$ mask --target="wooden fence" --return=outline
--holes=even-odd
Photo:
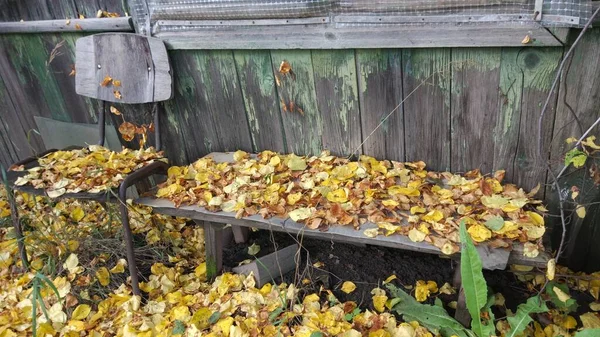
[[[338,155],[362,154],[402,161],[422,160],[435,170],[464,171],[477,168],[486,173],[506,168],[506,179],[529,189],[548,180],[545,165],[538,157],[538,118],[565,48],[513,48],[373,49],[323,50],[177,50],[169,52],[175,76],[175,97],[165,103],[161,126],[168,156],[173,164],[188,163],[212,151],[246,150],[250,151],[269,150],[307,154],[327,149]],[[7,165],[44,148],[42,140],[35,132],[34,115],[68,122],[95,123],[97,112],[110,106],[76,95],[71,70],[74,63],[74,43],[83,33],[0,34],[0,163]],[[542,145],[546,154],[551,149],[553,163],[561,163],[567,137],[580,135],[600,114],[600,29],[595,28],[586,35],[569,64],[568,72],[552,96],[551,108],[543,121]],[[12,11],[0,11],[0,21],[54,19],[77,15],[94,16],[99,7],[94,1],[62,1],[60,7],[43,0],[33,13],[31,5],[22,8],[18,0],[9,0]],[[600,256],[591,242],[600,239],[600,227],[590,224],[579,239],[585,248],[578,254],[592,254],[588,261]],[[114,105],[138,123],[151,122],[151,105],[129,107]],[[124,14],[121,1],[103,1],[103,9]],[[282,61],[289,61],[292,71],[283,75],[279,70]],[[572,265],[577,268],[592,267],[584,261]],[[543,189],[539,196],[549,195],[549,189]]]

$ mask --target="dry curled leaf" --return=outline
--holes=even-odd
[[[122,99],[122,96],[120,91],[119,90],[115,90],[113,93],[115,98],[118,99]]]
[[[136,126],[133,124],[129,122],[125,121],[119,126],[118,130],[122,136],[124,140],[129,141],[133,140],[135,136]]]
[[[75,66],[73,63],[71,66],[71,70],[68,76],[74,76],[76,75],[76,71]]]
[[[108,75],[106,75],[103,80],[100,84],[102,87],[105,87],[112,83],[112,77],[111,77]]]
[[[81,25],[78,23],[75,24],[75,29],[77,30],[81,30],[83,29]]]
[[[529,44],[531,41],[531,39],[529,35],[526,35],[522,41],[520,42],[523,44]]]
[[[120,87],[121,85],[121,81],[119,80],[113,80],[113,86],[116,87]]]
[[[120,116],[121,114],[121,113],[118,109],[113,106],[110,107],[110,112],[115,115]]]

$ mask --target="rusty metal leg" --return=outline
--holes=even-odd
[[[126,253],[131,281],[132,291],[134,295],[142,296],[139,287],[138,271],[137,269],[134,249],[133,240],[133,235],[131,229],[129,225],[129,220],[128,211],[126,203],[126,195],[127,185],[121,185],[119,189],[119,202],[121,217],[125,239],[126,249]]]
[[[17,239],[18,248],[19,252],[24,268],[28,268],[29,266],[26,249],[24,241],[24,236],[22,230],[17,207],[16,206],[16,202],[14,198],[14,193],[11,191],[9,191],[9,200],[11,212],[11,218],[15,231],[15,235]]]

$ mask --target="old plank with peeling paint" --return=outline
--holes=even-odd
[[[479,169],[484,173],[492,172],[495,147],[496,141],[500,141],[494,137],[494,128],[497,116],[499,97],[498,87],[500,71],[500,50],[491,48],[481,49],[452,49],[452,69],[451,124],[451,170],[455,172],[462,172],[474,169]]]
[[[360,154],[361,134],[360,115],[358,97],[356,63],[353,50],[320,51],[315,49],[312,54],[313,67],[317,105],[322,117],[324,131],[322,136],[324,148],[330,150],[333,155],[347,156],[359,148],[358,154]]]
[[[404,151],[405,145],[403,107],[399,105],[402,100],[402,84],[401,51],[394,49],[358,49],[356,53],[356,61],[361,119],[362,140],[364,143],[361,150],[367,155],[382,159],[405,161]]]
[[[299,154],[319,154],[323,149],[323,142],[324,122],[317,103],[317,93],[315,87],[313,64],[311,52],[307,50],[293,51],[271,50],[272,67],[276,78],[279,103],[287,147],[287,151]],[[289,63],[292,71],[284,74],[279,71],[281,65],[284,61]]]
[[[234,51],[234,55],[238,78],[243,96],[248,122],[250,128],[254,151],[270,150],[281,152],[286,152],[286,149],[280,110],[279,107],[273,69],[271,61],[271,56],[269,51],[262,50],[250,51],[241,50]]]
[[[450,166],[450,98],[451,92],[450,49],[410,49],[403,51],[404,106],[406,155],[406,160],[411,161],[423,160],[432,170],[448,170]]]

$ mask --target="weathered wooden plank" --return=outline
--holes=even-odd
[[[234,51],[234,55],[237,72],[243,97],[254,147],[254,151],[270,150],[281,152],[287,152],[284,136],[280,110],[278,106],[278,99],[271,58],[269,51],[262,50],[246,51]]]
[[[312,54],[313,66],[317,105],[323,119],[323,147],[331,151],[333,155],[344,156],[352,154],[358,147],[360,155],[361,133],[361,127],[360,112],[358,104],[358,94],[356,68],[356,63],[353,50],[327,51],[314,50]]]
[[[224,31],[221,27],[188,32],[159,32],[154,36],[164,39],[169,49],[338,49],[361,48],[420,48],[443,47],[481,47],[522,46],[521,42],[524,36],[529,35],[533,42],[528,46],[562,46],[561,42],[543,28],[536,25],[521,24],[514,26],[500,26],[494,24],[448,26],[441,29],[436,25],[423,26],[419,25],[409,25],[390,27],[381,27],[357,26],[340,28],[332,25],[257,27],[236,26]]]
[[[413,49],[403,51],[403,70],[404,86],[403,90],[405,99],[404,106],[406,154],[406,161],[413,161],[423,160],[433,170],[450,170],[450,94],[451,76],[450,49],[427,49],[417,50]],[[411,97],[406,97],[412,93]]]
[[[87,18],[92,18],[97,17],[98,10],[103,10],[111,13],[115,13],[122,17],[126,15],[127,11],[127,2],[122,0],[78,0],[76,3],[77,8],[77,12]]]
[[[70,18],[75,18],[77,14],[75,0],[65,0],[61,1],[45,0],[29,0],[25,1],[19,0],[5,0],[0,3],[0,21],[18,21],[22,20],[26,21],[41,20],[63,19]]]
[[[323,117],[318,109],[313,70],[313,64],[310,51],[304,50],[300,51],[271,51],[272,65],[274,73],[279,83],[277,88],[284,131],[288,150],[297,154],[319,154],[323,149]],[[281,74],[278,69],[283,61],[289,62],[293,73]]]
[[[487,173],[493,169],[495,142],[493,131],[496,124],[496,119],[499,97],[498,87],[500,71],[500,49],[484,49],[452,49],[452,70],[451,125],[451,171],[458,172],[479,168],[482,172]]]
[[[136,104],[166,100],[172,98],[172,89],[171,70],[165,46],[160,40],[135,34],[110,33],[89,36],[78,39],[76,45],[76,88],[78,94],[110,102]],[[104,84],[106,77],[113,80]],[[116,86],[117,79],[120,83]]]
[[[171,54],[173,61],[176,85],[175,98],[167,104],[168,119],[177,116],[180,127],[171,139],[179,139],[188,159],[192,161],[210,152],[217,151],[234,151],[238,149],[252,152],[252,143],[242,95],[237,77],[234,58],[231,51],[184,51]]]
[[[282,277],[287,273],[295,269],[296,267],[296,255],[299,249],[298,245],[294,244],[259,258],[252,262],[232,269],[233,272],[238,274],[249,275],[252,273],[256,281],[257,287],[261,287],[265,284],[271,282],[275,285],[275,279]]]
[[[25,139],[20,125],[8,125],[9,120],[14,121],[16,114],[15,109],[1,77],[0,78],[0,162],[4,167],[6,169],[21,158],[26,157],[16,145],[17,142],[23,142]]]
[[[41,20],[37,21],[9,22],[0,22],[0,33],[46,33],[69,32],[134,32],[130,17],[118,17],[116,18],[101,18],[79,19]]]
[[[510,181],[527,190],[534,188],[538,184],[544,184],[546,177],[546,163],[538,157],[537,148],[537,130],[537,125],[541,107],[546,99],[562,57],[562,48],[557,48],[525,49],[518,55],[518,64],[523,76],[523,85],[520,109],[521,109],[519,131],[517,136],[518,144],[515,150],[515,161],[512,168],[512,173],[509,177]],[[546,118],[543,122],[542,143],[545,149],[549,144],[552,134],[552,118]],[[547,112],[550,116],[554,115],[557,92],[554,92]],[[543,188],[538,196],[543,196]]]
[[[224,224],[205,221],[196,221],[197,224],[203,226],[205,239],[206,263],[206,269],[207,279],[212,281],[222,270],[223,256],[223,232]]]
[[[392,49],[377,49],[373,50],[359,49],[356,53],[356,63],[358,75],[358,82],[362,137],[364,143],[361,150],[367,155],[382,159],[405,161],[404,149],[405,135],[404,136],[403,106],[397,107],[402,100],[402,76],[401,51]],[[389,113],[392,113],[382,125],[376,130],[378,126]]]

